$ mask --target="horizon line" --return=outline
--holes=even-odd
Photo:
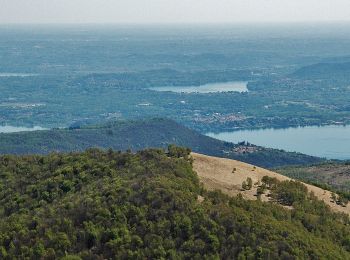
[[[15,25],[25,26],[38,25],[107,25],[130,26],[172,26],[191,25],[206,26],[211,25],[215,26],[226,25],[306,25],[329,24],[350,24],[350,20],[330,20],[326,21],[322,20],[318,20],[312,21],[306,20],[304,21],[251,21],[247,21],[225,22],[134,22],[136,23],[130,22],[9,22],[4,23],[0,22],[0,26]]]

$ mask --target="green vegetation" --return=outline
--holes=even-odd
[[[332,199],[335,203],[342,205],[347,204],[347,201],[350,200],[350,166],[349,162],[325,162],[323,163],[310,165],[308,166],[290,166],[274,169],[278,172],[282,174],[291,178],[299,180],[319,187],[323,189],[331,191],[338,194],[340,196]]]
[[[260,199],[263,193],[264,194],[266,190],[267,189],[265,184],[264,183],[260,185],[258,185],[257,190],[257,194],[256,194],[258,199]]]
[[[235,159],[264,167],[274,167],[286,165],[304,164],[308,164],[322,161],[322,159],[297,153],[284,152],[284,151],[253,146],[255,152],[249,153],[242,153],[235,149],[245,145],[238,145],[221,141],[208,137],[168,119],[149,119],[151,120],[129,121],[116,121],[101,125],[80,127],[76,126],[69,129],[57,129],[45,131],[26,132],[22,132],[7,134],[0,134],[0,154],[45,154],[56,151],[61,152],[82,151],[88,148],[95,147],[107,149],[110,148],[125,151],[129,149],[136,151],[148,148],[165,148],[170,144],[174,144],[191,148],[193,151],[210,155]]]
[[[244,181],[243,181],[242,185],[242,189],[245,190],[251,190],[253,186],[253,182],[251,178],[249,177]]]
[[[284,205],[291,205],[293,209],[287,210],[276,204],[257,201],[246,201],[239,197],[231,198],[217,191],[208,192],[200,185],[197,175],[193,172],[188,149],[171,146],[167,153],[158,149],[140,151],[135,154],[91,149],[81,153],[18,156],[6,155],[0,157],[0,259],[58,259],[97,259],[101,258],[128,259],[225,259],[229,258],[248,259],[350,259],[350,224],[348,216],[331,212],[325,204],[306,192],[303,186],[296,182],[278,182],[274,179],[264,178],[264,184],[271,189],[271,196]],[[200,194],[205,200],[201,202],[197,199]]]
[[[343,81],[349,81],[350,66],[350,62],[346,62],[342,62],[320,63],[314,64],[309,66],[303,67],[292,74],[294,77],[304,79],[317,79],[332,80],[336,82],[337,83]]]
[[[294,181],[282,181],[284,182],[279,182],[274,185],[271,189],[271,196],[274,200],[283,205],[289,206],[293,206],[296,202],[304,202],[307,198],[307,189],[302,183]]]

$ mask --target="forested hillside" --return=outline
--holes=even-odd
[[[118,121],[96,126],[86,127],[73,127],[70,129],[57,129],[44,131],[26,132],[22,132],[7,134],[0,134],[0,154],[46,154],[55,151],[61,152],[82,151],[88,148],[94,147],[103,148],[111,148],[124,151],[129,149],[136,151],[152,147],[165,148],[170,144],[174,144],[191,148],[193,151],[210,155],[235,159],[243,161],[264,167],[274,167],[288,165],[308,164],[322,161],[322,159],[297,153],[290,153],[279,150],[271,149],[244,144],[234,144],[221,141],[208,137],[168,119],[148,119],[150,120],[130,121]]]
[[[171,146],[168,153],[157,149],[140,151],[136,154],[90,149],[82,153],[19,156],[7,155],[0,157],[0,259],[58,259],[100,259],[104,258],[125,259],[216,259],[220,258],[257,259],[350,259],[350,229],[348,216],[332,213],[325,204],[306,192],[305,187],[297,182],[275,182],[271,192],[277,203],[288,205],[290,209],[285,209],[275,203],[264,203],[260,201],[246,201],[239,197],[230,198],[218,192],[208,192],[204,190],[192,168],[188,149]]]
[[[293,76],[297,78],[308,79],[315,79],[340,80],[345,80],[349,81],[350,79],[349,75],[350,71],[350,62],[346,62],[340,63],[333,62],[331,63],[321,63],[315,64],[308,66],[302,68],[293,73]]]

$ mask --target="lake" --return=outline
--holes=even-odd
[[[30,77],[37,76],[37,74],[21,73],[0,73],[0,77]]]
[[[273,148],[287,150],[285,151],[299,152],[310,155],[325,157],[329,159],[350,159],[350,125],[346,126],[331,125],[319,127],[315,126],[294,128],[278,129],[245,130],[229,132],[222,132],[217,134],[213,133],[207,133],[208,136],[222,140],[236,143],[242,141],[247,141],[253,144]]]
[[[35,126],[30,128],[26,127],[18,127],[6,125],[4,126],[0,126],[0,133],[9,133],[16,132],[31,131],[42,130],[46,130],[46,129],[39,126]]]
[[[205,85],[195,86],[174,86],[156,87],[150,88],[151,90],[160,91],[167,91],[179,93],[204,93],[225,92],[233,91],[236,92],[248,92],[247,86],[248,82],[240,81],[236,81],[232,82],[218,83],[203,84]]]

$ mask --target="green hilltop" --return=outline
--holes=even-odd
[[[292,209],[286,209],[275,203],[266,203],[259,201],[245,201],[240,196],[229,198],[218,191],[208,192],[200,185],[199,180],[191,165],[190,150],[171,146],[168,153],[158,149],[144,150],[136,153],[107,151],[90,149],[82,153],[52,154],[46,156],[32,155],[21,156],[9,155],[0,156],[0,259],[223,259],[350,259],[350,224],[348,216],[334,213],[322,202],[317,200],[312,194],[308,194],[301,183],[287,181],[274,184],[271,193],[283,205],[288,205]],[[270,188],[273,183],[269,180]]]
[[[51,152],[59,152],[84,151],[85,149],[94,147],[106,149],[110,148],[117,150],[125,151],[129,149],[133,151],[137,151],[147,148],[165,148],[170,144],[174,144],[191,148],[193,151],[210,155],[235,159],[250,163],[264,167],[275,167],[287,165],[294,165],[316,163],[323,159],[298,153],[291,153],[279,150],[260,147],[248,144],[236,144],[225,142],[203,135],[176,122],[168,119],[147,119],[149,120],[131,121],[118,121],[94,126],[76,127],[68,129],[57,129],[41,131],[12,133],[8,134],[0,134],[0,154],[47,154]]]

